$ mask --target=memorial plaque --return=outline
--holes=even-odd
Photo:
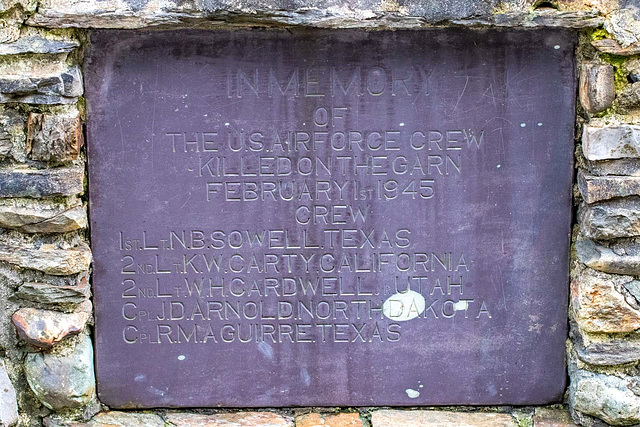
[[[560,401],[565,387],[565,353],[575,85],[574,34],[561,31],[499,31],[450,29],[394,32],[272,30],[152,32],[95,32],[86,66],[91,229],[94,258],[95,334],[98,389],[101,400],[111,407],[229,407],[484,404],[538,404]]]

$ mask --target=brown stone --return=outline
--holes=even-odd
[[[62,195],[67,196],[82,194],[84,190],[83,186],[84,180],[84,169],[80,167],[73,167],[71,168],[61,168],[40,170],[24,169],[16,169],[0,171],[0,198],[11,197],[41,197]]]
[[[236,427],[294,427],[293,420],[289,417],[270,412],[246,412],[241,412],[219,413],[209,415],[190,413],[181,413],[175,412],[171,413],[167,413],[166,418],[168,422],[181,427],[219,427],[223,426]]]
[[[640,158],[640,126],[624,124],[610,125],[604,125],[592,124],[584,126],[582,137],[582,150],[585,157],[591,161],[627,158]]]
[[[580,73],[579,94],[580,102],[587,112],[592,113],[597,113],[605,110],[611,106],[615,99],[614,70],[611,65],[589,64],[583,64]]]
[[[536,408],[534,416],[534,426],[537,427],[578,427],[573,421],[567,409]]]
[[[627,333],[635,331],[640,328],[640,311],[630,305],[623,293],[624,284],[633,280],[633,276],[612,275],[585,268],[574,277],[571,283],[571,308],[576,322],[581,331],[596,333]]]
[[[38,248],[30,246],[6,245],[0,245],[0,261],[9,263],[21,268],[38,270],[51,275],[69,275],[79,273],[88,269],[92,259],[91,252],[87,245],[82,244],[76,247],[68,249],[59,249],[51,245],[43,245]]]
[[[77,159],[81,148],[84,142],[83,138],[81,121],[77,112],[71,115],[57,115],[49,114],[31,113],[28,118],[27,125],[27,152],[31,159],[48,162],[64,162]]]
[[[598,51],[606,53],[616,55],[624,56],[628,56],[640,54],[640,44],[633,44],[626,47],[622,47],[618,42],[612,39],[603,39],[601,40],[592,41],[591,43]]]
[[[16,328],[20,338],[33,346],[43,349],[49,349],[64,339],[69,336],[77,335],[84,329],[90,314],[85,311],[80,311],[76,313],[63,313],[55,311],[37,309],[33,308],[22,308],[15,312],[12,317],[12,321]]]
[[[63,424],[66,427],[148,427],[166,427],[167,424],[160,416],[153,413],[144,413],[113,411],[107,411],[96,414],[89,422],[72,422]]]
[[[584,200],[589,204],[601,201],[620,197],[633,196],[640,196],[640,177],[622,176],[595,176],[586,174],[581,171],[578,175],[578,186]]]
[[[295,427],[363,427],[363,422],[358,413],[345,413],[331,414],[310,413],[295,417]]]
[[[518,425],[512,416],[508,414],[483,412],[463,412],[441,411],[415,410],[377,410],[372,413],[372,427],[431,427],[454,426],[498,427],[515,427]]]
[[[47,283],[22,283],[15,294],[18,298],[40,304],[46,307],[61,309],[73,309],[88,299],[90,295],[89,285],[87,280],[84,276],[76,286],[58,286]]]
[[[68,208],[61,208],[35,205],[33,206],[21,206],[16,203],[0,204],[0,227],[12,229],[28,233],[63,233],[80,229],[86,228],[88,224],[87,216],[84,208],[80,205],[72,206]],[[16,199],[8,199],[10,202]]]

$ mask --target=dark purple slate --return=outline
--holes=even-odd
[[[451,30],[376,32],[345,31],[95,32],[85,74],[89,107],[88,138],[96,329],[96,358],[99,396],[110,407],[229,407],[484,404],[538,404],[561,401],[565,386],[565,352],[575,87],[574,35],[560,31],[475,31]]]

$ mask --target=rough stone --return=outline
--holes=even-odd
[[[75,347],[68,352],[60,353],[53,352],[49,353],[29,353],[26,358],[24,367],[27,380],[32,390],[40,401],[49,409],[58,410],[65,408],[78,408],[88,403],[95,396],[95,384],[93,360],[93,350],[91,339],[86,335],[81,335]]]
[[[84,244],[68,249],[61,249],[57,248],[52,245],[43,245],[38,248],[26,246],[10,245],[0,245],[0,261],[15,265],[21,268],[38,270],[50,275],[69,275],[79,273],[88,269],[92,259],[90,250],[88,246]]]
[[[610,39],[604,39],[600,40],[592,41],[592,45],[601,52],[615,55],[624,56],[628,56],[640,54],[640,44],[632,44],[626,47],[622,47],[617,41]]]
[[[614,72],[613,66],[609,65],[591,64],[583,64],[581,70],[580,74],[579,95],[581,104],[588,113],[597,113],[608,109],[613,103],[615,99]]]
[[[371,421],[372,427],[425,427],[458,426],[495,427],[514,427],[518,425],[512,416],[508,414],[481,412],[460,412],[417,410],[377,410],[372,412],[372,416]]]
[[[295,427],[301,427],[363,427],[363,422],[358,413],[343,413],[331,414],[310,413],[295,417]]]
[[[534,421],[533,425],[536,427],[572,427],[577,426],[573,421],[568,411],[563,409],[556,409],[540,407],[536,407],[534,415]]]
[[[4,361],[0,358],[0,426],[13,426],[17,424],[19,420],[17,401],[15,389],[7,373]]]
[[[99,413],[93,417],[89,422],[72,422],[61,424],[65,427],[146,427],[166,427],[167,423],[158,415],[151,413],[122,412],[118,411],[109,411]]]
[[[56,115],[35,113],[31,113],[28,118],[27,125],[27,150],[31,159],[48,162],[63,162],[77,159],[81,148],[84,142],[83,138],[81,121],[79,116],[76,112],[70,115]]]
[[[72,167],[70,168],[61,168],[40,170],[20,169],[6,170],[0,171],[0,198],[9,197],[41,197],[61,195],[66,196],[82,194],[84,190],[83,186],[84,178],[84,170],[79,167]]]
[[[34,54],[53,54],[70,52],[80,46],[79,41],[71,40],[53,40],[35,35],[23,37],[13,42],[0,44],[0,55]]]
[[[584,200],[589,204],[601,201],[620,197],[633,196],[640,196],[640,177],[620,176],[598,176],[588,175],[581,171],[578,175],[578,186]]]
[[[25,75],[21,74],[13,75],[0,75],[0,103],[14,103],[18,102],[32,104],[72,104],[77,102],[77,98],[83,94],[83,87],[81,71],[78,67],[72,67],[60,73],[51,75]]]
[[[627,337],[622,338],[613,336],[602,337],[598,336],[596,340],[591,339],[585,344],[581,335],[576,331],[572,331],[571,337],[579,360],[592,365],[603,366],[612,366],[630,363],[634,363],[640,361],[640,340]]]
[[[3,109],[0,113],[0,158],[9,157],[13,149],[24,145],[25,141],[24,131],[25,125],[24,117],[16,111],[12,109]],[[17,160],[21,160],[18,154]]]
[[[292,418],[270,412],[245,412],[219,413],[208,415],[189,413],[175,413],[167,413],[166,418],[168,422],[180,427],[215,427],[219,426],[240,427],[293,427],[294,423]]]
[[[640,158],[640,126],[620,124],[620,125],[601,126],[585,125],[583,130],[582,141],[583,154],[589,160],[604,160],[624,158]]]
[[[636,82],[638,83],[633,83],[620,92],[617,99],[617,104],[620,108],[622,112],[627,112],[630,110],[640,107],[640,82]]]
[[[0,227],[13,229],[28,233],[63,233],[80,229],[86,228],[88,224],[87,216],[85,210],[81,205],[77,205],[70,207],[62,206],[62,207],[31,203],[26,206],[15,199],[8,199],[9,203],[0,203]]]
[[[607,247],[601,245],[587,239],[579,239],[576,243],[576,248],[578,259],[589,267],[596,270],[608,273],[634,275],[640,275],[640,254],[636,246],[631,247],[629,251],[625,251],[620,254]]]
[[[640,423],[640,396],[633,391],[640,378],[634,377],[623,379],[615,376],[595,373],[583,370],[576,370],[571,377],[571,384],[569,389],[570,401],[574,410],[599,418],[612,425],[628,425]]]
[[[19,337],[30,345],[43,349],[50,349],[64,339],[70,336],[77,335],[84,330],[86,323],[89,318],[89,313],[82,311],[75,313],[63,313],[55,311],[32,308],[22,308],[13,314],[12,321],[16,328]]]
[[[601,333],[627,333],[635,331],[640,328],[640,310],[629,303],[638,303],[634,300],[628,301],[624,291],[624,284],[633,281],[632,276],[612,275],[586,268],[575,275],[571,283],[571,309],[578,327],[582,332]]]
[[[47,283],[24,283],[20,285],[15,295],[20,299],[37,303],[47,307],[68,310],[73,309],[88,299],[90,295],[89,285],[86,277],[83,277],[76,286],[58,286]]]
[[[636,197],[630,197],[623,199],[616,199],[611,201],[599,203],[591,205],[582,206],[579,212],[579,223],[583,232],[587,237],[598,240],[602,240],[627,237],[632,237],[640,235],[640,199]]]
[[[623,47],[628,47],[640,42],[640,27],[639,12],[637,6],[635,7],[625,7],[612,12],[608,15],[604,26],[605,30],[612,34],[615,40]]]
[[[599,161],[586,161],[586,167],[591,174],[598,176],[605,176],[609,175],[620,176],[629,176],[640,177],[640,160],[636,159],[624,158],[626,159],[619,159]]]

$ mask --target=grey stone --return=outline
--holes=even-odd
[[[39,309],[28,307],[20,309],[13,314],[12,321],[17,331],[20,338],[29,344],[35,347],[48,350],[69,336],[77,335],[83,331],[89,318],[89,314],[85,311],[81,311],[74,313],[63,313],[56,311]]]
[[[605,30],[612,34],[617,42],[624,48],[636,44],[640,43],[640,22],[636,7],[626,7],[612,12],[608,15],[604,26]]]
[[[145,427],[164,427],[168,425],[161,416],[151,413],[143,413],[112,411],[106,411],[95,415],[92,419],[87,422],[77,422],[65,423],[63,427],[130,427],[134,426]],[[225,424],[229,427],[234,427],[234,424]],[[179,424],[174,425],[183,427]],[[206,427],[206,425],[201,426]]]
[[[630,197],[623,199],[616,199],[611,201],[582,206],[579,212],[579,223],[583,232],[587,237],[598,240],[640,236],[640,199],[636,197]]]
[[[580,170],[578,177],[578,186],[584,200],[589,204],[605,200],[622,197],[631,196],[640,196],[640,177],[624,176],[595,176],[586,174]]]
[[[0,76],[0,103],[14,103],[18,102],[32,104],[71,104],[77,102],[77,98],[83,94],[83,86],[81,72],[78,67],[72,67],[61,73],[53,75],[4,75]]]
[[[70,52],[80,46],[80,42],[73,40],[53,40],[35,35],[23,37],[13,42],[0,44],[0,55],[12,55],[33,53],[36,54],[53,54]]]
[[[598,176],[614,175],[631,176],[640,177],[640,160],[627,158],[625,159],[620,159],[597,161],[587,161],[585,166],[591,174]]]
[[[591,268],[608,273],[634,275],[640,275],[640,255],[636,250],[629,253],[619,254],[607,247],[598,244],[588,239],[578,239],[575,246],[579,260]]]
[[[623,91],[619,93],[617,100],[617,104],[620,108],[622,112],[627,112],[632,109],[640,107],[640,82],[636,82],[626,87]]]
[[[24,368],[27,380],[36,397],[49,409],[56,410],[67,408],[78,408],[88,403],[95,396],[95,384],[93,360],[93,349],[90,338],[81,334],[76,345],[71,349],[64,349],[68,352],[31,353],[26,356]]]
[[[602,340],[589,342],[589,344],[585,345],[580,334],[572,336],[576,352],[579,359],[584,362],[592,365],[601,366],[612,366],[624,364],[633,363],[640,361],[640,340],[635,339],[612,337],[608,337]]]
[[[85,209],[80,205],[68,207],[62,206],[52,206],[34,203],[26,204],[17,202],[17,199],[7,199],[9,203],[0,203],[0,227],[13,229],[28,233],[62,233],[76,230],[86,228],[88,223]]]
[[[18,409],[15,389],[7,373],[4,361],[0,358],[0,426],[13,426],[17,424],[19,420]]]
[[[24,283],[20,285],[16,293],[18,298],[40,304],[46,307],[64,309],[68,310],[73,309],[88,299],[90,295],[89,285],[86,277],[83,277],[76,286],[58,286],[47,283]]]
[[[600,40],[592,41],[592,45],[601,52],[615,55],[624,56],[628,56],[640,54],[640,44],[632,44],[626,47],[622,47],[617,41],[610,39],[604,39]]]
[[[20,169],[4,170],[0,171],[0,198],[5,197],[42,197],[60,195],[68,196],[82,194],[84,190],[84,169],[77,167],[72,167],[68,168],[62,168],[38,170],[26,169]]]
[[[589,160],[604,160],[624,158],[640,158],[640,126],[634,125],[618,124],[620,125],[601,126],[585,125],[583,130],[582,141],[583,154]]]
[[[566,409],[561,409],[541,407],[536,407],[533,422],[534,427],[572,427],[576,426],[569,413]]]
[[[70,275],[82,272],[88,269],[92,259],[90,250],[88,246],[84,244],[68,249],[64,249],[58,248],[53,245],[42,245],[39,247],[2,244],[0,247],[0,261],[9,263],[23,269],[29,269],[38,270],[51,275]]]
[[[55,115],[49,114],[31,113],[28,118],[27,125],[27,144],[26,149],[31,159],[40,161],[51,162],[63,162],[77,159],[81,148],[84,142],[83,138],[81,121],[77,112],[70,114],[61,114]]]
[[[25,132],[25,119],[23,115],[14,110],[9,108],[0,110],[0,158],[5,157],[13,157],[19,161],[24,160],[24,153],[20,152],[24,147],[26,141]]]
[[[580,101],[584,109],[589,113],[597,113],[608,109],[613,103],[615,99],[614,72],[613,66],[609,65],[591,64],[587,63],[582,65],[580,73],[579,93]]]
[[[371,422],[372,427],[395,427],[399,426],[408,427],[430,427],[453,426],[499,427],[515,427],[519,425],[510,414],[486,412],[463,412],[432,410],[399,410],[384,409],[372,411]]]
[[[628,425],[640,423],[640,396],[633,392],[634,382],[640,379],[631,377],[624,379],[611,375],[600,374],[582,370],[576,370],[571,376],[571,384],[569,389],[570,403],[575,410],[601,419],[612,425]]]

